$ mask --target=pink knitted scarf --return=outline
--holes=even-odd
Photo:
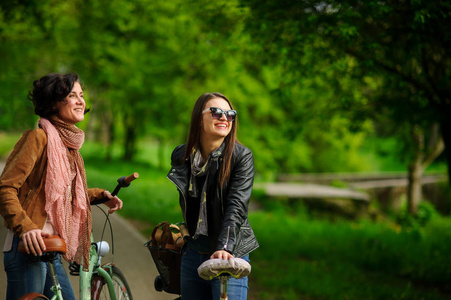
[[[48,216],[48,220],[58,235],[65,240],[67,247],[67,254],[63,257],[67,260],[75,260],[78,264],[83,263],[85,269],[89,263],[89,252],[91,225],[91,216],[87,193],[87,189],[85,172],[83,160],[78,150],[80,149],[84,141],[84,132],[74,125],[68,125],[56,117],[52,117],[50,121],[44,118],[39,119],[39,125],[43,128],[47,135],[48,140],[47,149],[48,160],[45,187],[46,202],[45,209]],[[68,149],[74,157],[76,173],[75,178],[72,180],[70,164],[67,153]]]

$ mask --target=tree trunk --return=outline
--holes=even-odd
[[[412,137],[414,142],[415,148],[414,159],[409,166],[408,171],[407,201],[409,214],[416,215],[418,210],[418,205],[421,199],[421,179],[423,172],[422,163],[424,155],[424,133],[419,125],[414,125],[412,129]]]
[[[418,211],[418,206],[422,198],[422,191],[421,180],[424,170],[421,163],[421,160],[417,159],[409,165],[408,184],[407,190],[408,208],[409,214],[416,215]]]
[[[422,198],[422,184],[421,182],[424,171],[443,151],[444,147],[443,139],[439,135],[439,128],[438,124],[434,124],[431,129],[428,146],[425,148],[425,137],[424,132],[419,125],[414,125],[412,129],[412,135],[416,149],[415,150],[414,159],[408,169],[408,180],[407,194],[408,210],[411,215],[416,215],[418,211],[418,206]]]
[[[159,146],[158,147],[158,168],[161,170],[165,170],[167,165],[164,163],[166,162],[165,158],[165,154],[164,152],[165,148],[165,144],[163,140],[163,139],[159,138],[158,141]]]
[[[112,120],[108,120],[109,122],[108,126],[107,124],[108,132],[107,148],[106,159],[107,161],[111,161],[112,157],[112,152],[115,139],[115,125],[113,121]]]
[[[135,153],[136,147],[136,134],[134,125],[132,124],[133,125],[128,125],[126,128],[126,132],[124,146],[124,154],[123,159],[126,161],[131,161],[133,158]]]
[[[447,167],[449,184],[451,187],[451,117],[450,119],[451,114],[451,110],[449,107],[446,112],[447,117],[449,118],[444,118],[441,123],[441,133],[444,143],[445,155],[447,160],[447,164],[448,168]]]

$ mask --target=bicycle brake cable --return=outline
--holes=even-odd
[[[114,259],[114,235],[113,233],[111,221],[109,217],[109,214],[106,213],[105,210],[98,205],[96,205],[103,213],[105,216],[105,222],[103,227],[101,236],[100,241],[103,241],[105,230],[107,223],[109,224],[111,237],[111,244],[112,244],[111,248],[112,258],[112,262]]]

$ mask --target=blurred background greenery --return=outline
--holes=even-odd
[[[34,128],[37,120],[27,94],[34,80],[50,72],[77,72],[81,77],[90,112],[80,126],[87,134],[83,149],[90,186],[109,186],[118,177],[137,170],[142,176],[133,189],[124,191],[122,197],[133,199],[121,213],[146,232],[161,220],[180,221],[177,192],[166,178],[172,148],[186,140],[193,103],[203,92],[221,92],[229,98],[238,112],[240,141],[251,149],[255,155],[256,183],[279,181],[283,174],[330,173],[370,173],[401,172],[407,181],[401,196],[372,191],[363,215],[346,215],[330,206],[306,205],[305,201],[284,197],[269,197],[263,189],[255,188],[252,201],[256,206],[249,214],[261,246],[252,256],[251,299],[451,299],[451,237],[449,173],[451,138],[450,98],[451,4],[447,1],[341,1],[171,0],[111,0],[69,1],[47,0],[3,0],[0,5],[0,156],[4,161],[23,130]],[[432,171],[446,176],[445,181],[433,182],[434,200],[427,198],[421,179]],[[338,177],[331,185],[350,187]],[[396,198],[397,205],[386,207],[387,198]]]

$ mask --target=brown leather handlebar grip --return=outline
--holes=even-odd
[[[125,182],[128,184],[132,183],[131,182],[139,177],[139,174],[136,172],[133,173],[125,178]]]

